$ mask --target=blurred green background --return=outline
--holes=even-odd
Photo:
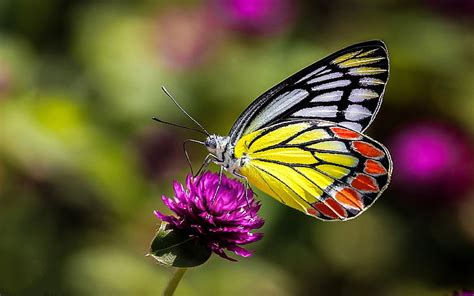
[[[283,206],[261,193],[262,215],[266,220],[263,240],[251,246],[256,255],[233,263],[213,257],[208,263],[187,273],[176,295],[448,295],[456,289],[474,289],[474,189],[473,185],[474,79],[474,4],[472,0],[438,0],[300,1],[282,0],[142,1],[2,0],[0,4],[0,295],[159,295],[173,272],[144,257],[159,222],[152,213],[156,209],[164,210],[161,194],[170,195],[172,179],[183,181],[188,170],[181,148],[184,138],[202,139],[200,135],[153,123],[152,116],[191,126],[189,122],[160,90],[162,84],[210,131],[226,135],[234,120],[255,97],[297,70],[343,47],[365,40],[378,39],[386,41],[391,60],[391,76],[381,109],[368,134],[386,144],[394,156],[394,174],[392,184],[373,208],[356,220],[343,223],[325,223]],[[205,155],[204,147],[191,148],[193,163],[197,167]]]

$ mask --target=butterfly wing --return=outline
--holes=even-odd
[[[296,120],[295,121],[281,122],[253,132],[241,138],[235,146],[235,156],[244,160],[239,172],[248,178],[249,182],[284,204],[323,220],[346,220],[356,217],[368,208],[378,198],[388,185],[392,170],[392,164],[389,153],[383,145],[360,133],[331,122]]]
[[[388,78],[389,64],[387,50],[383,41],[370,41],[347,47],[303,69],[272,88],[256,99],[242,114],[237,120],[230,131],[231,143],[235,144],[242,136],[279,122],[297,119],[316,120],[314,119],[331,121],[359,132],[365,130],[374,118],[380,106]]]

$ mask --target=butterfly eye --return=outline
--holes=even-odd
[[[217,142],[215,138],[211,137],[207,138],[205,142],[205,146],[211,149],[216,149],[217,145]]]

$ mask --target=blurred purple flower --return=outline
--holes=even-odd
[[[180,168],[186,165],[183,159],[183,150],[182,148],[183,138],[176,133],[166,129],[160,130],[152,128],[142,131],[134,142],[134,146],[138,162],[145,176],[153,180],[160,180],[175,175],[179,172]]]
[[[390,149],[393,153],[393,160],[395,168],[394,180],[401,187],[414,190],[421,195],[426,194],[430,196],[434,195],[448,194],[452,196],[459,195],[463,193],[471,186],[472,182],[474,162],[472,142],[467,137],[454,128],[436,123],[425,122],[411,125],[407,128],[400,130],[398,134],[392,139]]]
[[[251,252],[239,246],[251,243],[259,240],[263,237],[263,233],[252,233],[251,231],[259,228],[264,225],[264,220],[256,215],[261,205],[253,199],[253,193],[249,188],[246,199],[244,185],[239,181],[230,179],[223,175],[217,195],[215,195],[219,182],[219,175],[210,172],[206,172],[195,178],[188,174],[186,187],[175,180],[174,184],[175,198],[171,199],[164,196],[162,198],[167,207],[171,209],[177,216],[167,216],[156,210],[155,215],[163,221],[169,223],[167,227],[186,231],[190,236],[199,238],[203,244],[208,246],[211,250],[220,256],[235,262],[236,260],[227,256],[224,249],[243,257],[251,256]]]
[[[461,291],[456,291],[451,295],[454,296],[474,296],[474,291],[471,291],[463,290]]]
[[[213,2],[217,17],[227,26],[232,29],[238,30],[247,33],[265,35],[282,32],[289,27],[290,23],[294,20],[296,11],[295,2],[290,0],[214,0]]]
[[[440,12],[444,14],[448,14],[460,16],[472,16],[474,13],[474,1],[470,0],[425,0],[426,5],[432,9]]]
[[[199,7],[195,8],[191,8],[175,7],[164,11],[157,17],[157,21],[155,27],[155,39],[158,53],[161,59],[167,66],[173,70],[186,70],[194,67],[204,62],[217,46],[221,36],[219,28],[212,13],[206,8]]]

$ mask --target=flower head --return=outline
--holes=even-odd
[[[454,196],[461,195],[472,186],[473,166],[473,160],[471,156],[473,152],[473,147],[465,135],[460,131],[454,127],[439,123],[429,122],[419,122],[411,124],[408,128],[400,130],[397,135],[393,138],[390,148],[393,153],[393,160],[397,167],[397,172],[394,176],[394,181],[400,184],[404,187],[409,187],[418,192],[422,192],[426,193],[427,197],[436,196],[444,196],[447,194]]]
[[[464,16],[469,17],[474,14],[474,2],[471,0],[424,0],[425,4],[431,9],[439,12],[446,15],[456,16],[460,17]]]
[[[177,174],[179,165],[185,166],[186,164],[182,158],[182,143],[183,139],[177,134],[167,130],[147,129],[139,132],[134,142],[133,143],[138,161],[143,174],[152,180],[158,180]],[[168,143],[167,145],[163,145],[163,143]]]
[[[243,32],[261,35],[267,35],[280,32],[285,30],[294,18],[295,10],[295,5],[294,1],[288,0],[214,0],[216,13],[224,23],[229,27]]]
[[[203,63],[213,54],[221,39],[221,31],[219,27],[216,23],[215,18],[208,8],[204,7],[187,8],[183,7],[175,7],[164,10],[158,17],[156,24],[155,36],[157,51],[161,61],[170,69],[176,71],[193,69]]]
[[[219,186],[219,175],[210,172],[206,172],[195,178],[188,174],[185,187],[175,180],[174,184],[175,197],[171,199],[164,196],[162,198],[167,207],[174,212],[177,216],[167,216],[156,210],[155,215],[163,221],[168,223],[169,228],[182,230],[187,232],[189,236],[197,238],[206,246],[221,257],[234,261],[236,261],[225,254],[224,249],[233,252],[239,256],[248,257],[252,253],[240,246],[262,239],[263,233],[251,233],[252,230],[260,228],[264,224],[264,220],[256,215],[261,205],[253,199],[253,191],[247,190],[241,182],[230,179],[223,175]]]
[[[474,291],[469,291],[463,290],[461,291],[456,291],[451,295],[454,296],[474,296]]]

